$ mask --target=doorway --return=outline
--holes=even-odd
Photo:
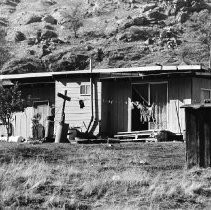
[[[134,84],[132,86],[132,102],[134,103],[138,103],[142,105],[147,109],[150,109],[152,106],[152,112],[150,116],[144,119],[140,110],[137,106],[133,106],[132,113],[132,122],[131,129],[132,131],[136,131],[153,129],[166,129],[167,127],[167,111],[168,89],[168,83],[166,82],[156,82],[158,83],[154,83]]]
[[[148,106],[149,102],[149,92],[148,94],[149,89],[148,84],[134,84],[136,85],[132,85],[132,102],[135,103],[137,102],[146,106]],[[130,130],[135,131],[144,130],[148,130],[149,127],[148,122],[141,121],[140,110],[137,106],[133,106],[132,113],[132,129]]]

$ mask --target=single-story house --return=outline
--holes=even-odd
[[[24,113],[16,113],[14,116],[13,126],[14,128],[13,135],[21,135],[26,138],[32,136],[32,119],[35,114],[40,113],[40,124],[45,127],[46,116],[55,114],[55,127],[58,125],[61,114],[63,99],[57,96],[58,92],[63,93],[67,89],[67,95],[72,98],[70,102],[66,102],[65,111],[66,123],[68,123],[70,128],[76,127],[82,131],[88,131],[105,136],[112,136],[119,132],[127,132],[141,130],[166,129],[179,134],[185,130],[185,118],[184,109],[179,109],[182,105],[202,102],[206,99],[211,99],[211,73],[207,70],[203,69],[201,65],[184,65],[180,66],[153,66],[129,68],[97,69],[75,71],[36,73],[9,75],[0,75],[0,81],[19,82],[23,95],[27,103],[27,107]],[[146,115],[142,108],[151,113],[150,117]]]

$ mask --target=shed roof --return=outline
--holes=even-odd
[[[123,73],[141,73],[148,74],[154,72],[152,73],[171,72],[181,72],[186,71],[203,72],[203,69],[201,65],[189,65],[169,66],[160,66],[156,65],[158,66],[149,66],[139,67],[119,68],[100,69],[84,70],[69,71],[53,72],[44,72],[34,73],[16,74],[4,75],[0,75],[0,80],[6,80],[10,79],[13,80],[31,78],[48,78],[57,76],[72,75],[94,74],[102,74]]]

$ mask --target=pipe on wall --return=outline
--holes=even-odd
[[[91,93],[90,97],[90,101],[91,105],[90,103],[91,107],[91,118],[88,126],[86,132],[88,133],[90,129],[92,123],[94,119],[94,114],[93,99],[93,85],[92,70],[92,59],[90,56],[90,74],[91,72],[90,77],[90,89]]]

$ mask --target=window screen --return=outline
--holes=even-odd
[[[80,95],[90,95],[90,91],[91,93],[90,89],[90,85],[81,85],[80,88]]]
[[[201,101],[203,104],[204,100],[211,99],[211,90],[209,89],[202,89],[201,92]]]

